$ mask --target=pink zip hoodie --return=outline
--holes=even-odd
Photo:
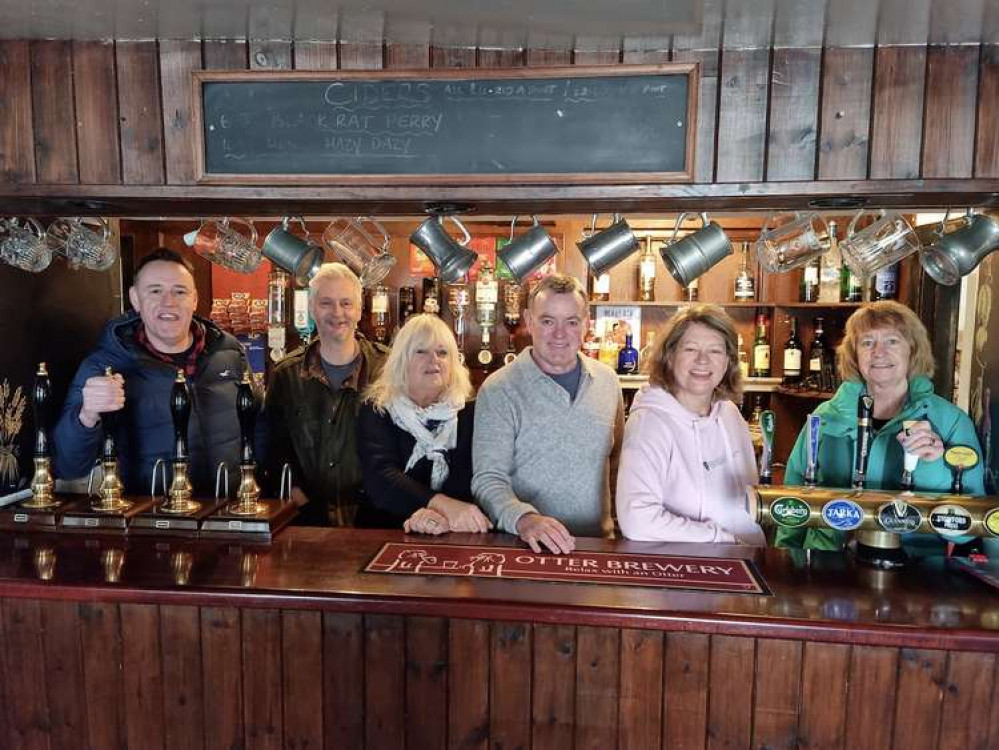
[[[708,416],[701,417],[681,405],[673,395],[658,386],[645,386],[635,397],[626,426],[617,480],[616,503],[618,520],[624,536],[632,540],[683,542],[733,542],[756,545],[765,545],[764,533],[747,512],[746,485],[758,483],[758,475],[748,428],[737,407],[728,400],[714,401]]]

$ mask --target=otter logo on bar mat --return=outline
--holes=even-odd
[[[579,550],[569,555],[536,554],[525,548],[389,542],[385,544],[364,570],[373,573],[504,578],[581,583],[602,583],[770,595],[762,577],[751,561],[740,559],[589,551]]]

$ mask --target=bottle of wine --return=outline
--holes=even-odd
[[[839,249],[837,233],[837,223],[831,219],[828,223],[829,233],[829,250],[821,257],[821,268],[819,276],[819,282],[818,303],[823,304],[834,304],[841,301],[841,278],[843,267],[842,256]]]
[[[752,301],[756,299],[755,279],[749,268],[748,247],[748,242],[742,242],[742,256],[740,268],[735,280],[735,286],[734,297],[735,301]]]
[[[803,347],[798,334],[798,323],[797,318],[792,316],[790,320],[790,334],[784,346],[783,359],[783,384],[788,385],[795,385],[801,382],[802,374]]]
[[[816,317],[814,336],[809,349],[808,373],[807,377],[809,387],[822,391],[828,391],[830,383],[826,380],[825,368],[827,357],[826,343],[824,329],[824,317]]]
[[[591,285],[590,296],[590,300],[594,302],[605,302],[610,300],[610,276],[609,272],[596,276],[590,274],[590,281]]]
[[[753,344],[753,354],[750,373],[752,377],[769,377],[771,372],[771,349],[768,337],[768,320],[766,311],[758,310],[756,317],[756,332]]]
[[[898,285],[899,263],[895,263],[877,271],[874,283],[874,294],[873,296],[875,300],[893,300],[898,298]]]
[[[634,348],[632,344],[633,338],[631,334],[627,334],[625,338],[625,344],[618,354],[617,370],[618,374],[629,375],[638,373],[639,355],[638,350]]]
[[[646,244],[639,259],[638,272],[639,300],[644,301],[654,301],[655,297],[656,257],[653,251],[652,246],[653,239],[651,235],[646,236]]]

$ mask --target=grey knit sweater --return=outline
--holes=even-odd
[[[614,371],[596,360],[581,356],[583,371],[575,400],[571,401],[568,393],[535,365],[529,346],[510,364],[488,377],[477,394],[473,445],[472,494],[500,530],[516,534],[516,523],[523,514],[533,511],[559,519],[575,536],[608,536],[612,534],[610,481],[620,449],[624,423],[622,394]]]

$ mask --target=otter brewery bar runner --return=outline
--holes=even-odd
[[[769,595],[770,591],[752,562],[741,559],[580,551],[567,555],[536,554],[524,548],[407,543],[385,543],[366,568],[365,572],[522,579],[546,581],[632,585],[720,592]]]

